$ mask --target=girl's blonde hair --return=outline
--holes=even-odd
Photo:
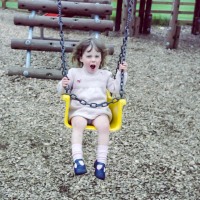
[[[106,55],[108,54],[108,50],[103,42],[99,39],[94,38],[90,38],[82,41],[78,44],[75,47],[73,51],[72,59],[72,63],[77,62],[77,63],[79,67],[82,67],[82,62],[80,60],[83,54],[88,47],[91,46],[91,51],[94,47],[96,51],[101,53],[101,59],[100,67],[98,68],[102,68],[104,66],[105,62]]]

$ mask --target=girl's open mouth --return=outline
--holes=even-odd
[[[92,69],[95,69],[95,65],[90,65],[91,70]]]

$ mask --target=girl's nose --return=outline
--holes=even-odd
[[[95,61],[96,60],[95,57],[92,57],[92,61]]]

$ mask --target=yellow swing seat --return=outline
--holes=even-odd
[[[109,104],[109,108],[111,109],[112,115],[112,121],[110,123],[110,131],[112,132],[120,130],[122,125],[123,109],[123,108],[126,104],[126,100],[124,99],[120,99],[120,100],[114,103]],[[67,94],[65,94],[61,96],[62,100],[66,102],[66,106],[64,118],[64,123],[66,127],[71,128],[72,128],[72,125],[70,124],[68,119],[69,115],[70,100],[70,96]],[[95,127],[91,125],[87,125],[86,128],[88,130],[96,130],[96,128]],[[109,92],[107,92],[107,100],[109,103],[112,99],[112,98]]]

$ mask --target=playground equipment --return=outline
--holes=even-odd
[[[134,36],[136,37],[140,34],[150,34],[151,31],[152,17],[155,13],[160,14],[164,13],[170,15],[169,27],[166,35],[165,42],[166,48],[174,49],[178,47],[179,39],[181,31],[181,24],[185,24],[192,25],[192,34],[196,35],[200,33],[200,0],[196,0],[196,3],[190,2],[182,2],[179,0],[164,1],[154,0],[155,1],[149,0],[136,0],[135,3],[133,13],[133,20],[130,27],[130,36]],[[126,21],[127,13],[127,1],[117,0],[116,16],[115,27],[115,31],[119,31],[123,34],[124,21]],[[153,4],[172,5],[172,10],[155,10],[151,8]],[[192,24],[192,21],[184,20],[179,20],[178,18],[179,14],[183,14],[194,15],[194,19]],[[179,9],[180,5],[189,6],[194,6],[194,12],[190,11],[182,11]],[[136,11],[136,6],[140,8]]]
[[[141,1],[135,0],[134,3],[133,11],[132,16],[132,21],[130,24],[130,36],[138,36],[140,32],[140,34],[150,34],[152,16],[151,12],[152,0],[139,0]],[[115,31],[117,31],[121,30],[122,35],[125,26],[125,23],[127,19],[127,1],[118,0],[116,12]],[[139,3],[139,10],[136,10],[137,3]],[[136,15],[136,11],[138,11],[138,16]],[[121,27],[120,25],[121,23]]]
[[[112,121],[110,123],[110,131],[112,132],[120,130],[122,125],[123,109],[123,108],[126,104],[126,100],[124,99],[118,99],[120,100],[115,100],[114,102],[109,104],[109,107],[112,113]],[[71,124],[69,122],[69,115],[70,99],[70,95],[62,95],[62,100],[66,102],[65,112],[64,119],[64,123],[66,127],[71,128],[72,128]],[[109,92],[107,95],[107,102],[112,102],[113,98],[111,96]],[[96,130],[96,128],[92,125],[87,125],[86,129],[89,130]]]
[[[195,5],[194,14],[192,28],[192,34],[196,35],[200,34],[200,0],[196,0]]]
[[[126,101],[123,97],[124,93],[123,89],[124,85],[124,72],[122,69],[121,73],[120,90],[119,92],[121,97],[120,99],[116,98],[112,98],[109,92],[107,90],[107,102],[103,102],[99,104],[95,103],[89,103],[83,99],[79,99],[76,95],[69,93],[68,94],[68,90],[66,90],[66,94],[62,95],[62,98],[66,103],[65,115],[64,120],[65,125],[69,128],[72,128],[71,123],[70,125],[68,114],[69,116],[70,99],[75,100],[79,102],[81,104],[93,108],[109,106],[110,109],[112,113],[112,120],[110,123],[110,131],[117,131],[121,129],[122,123],[122,113],[124,105],[126,105]],[[117,64],[116,73],[119,68],[119,64],[124,62],[125,61],[126,53],[127,42],[128,40],[129,27],[131,20],[132,11],[133,11],[134,0],[129,0],[128,7],[128,13],[126,25],[124,33],[123,43],[121,47],[121,52],[119,56],[118,66]],[[58,0],[59,21],[60,27],[60,39],[62,57],[61,55],[62,64],[61,62],[62,73],[64,77],[67,77],[68,71],[65,56],[65,52],[63,51],[64,47],[64,36],[63,32],[62,11],[61,12],[62,8],[61,0]],[[92,125],[88,125],[87,124],[86,129],[91,130],[96,130],[96,127]],[[98,35],[96,35],[97,37],[98,39]]]
[[[15,16],[14,21],[15,25],[29,26],[29,34],[27,40],[23,40],[15,39],[11,41],[11,47],[17,49],[27,49],[26,65],[25,69],[12,69],[8,71],[8,75],[12,75],[16,74],[23,75],[27,77],[61,79],[62,77],[67,75],[65,52],[71,52],[78,41],[66,41],[67,45],[66,46],[62,27],[70,29],[92,31],[96,33],[95,37],[101,32],[105,32],[113,29],[113,22],[105,19],[100,20],[100,17],[105,18],[112,13],[112,6],[108,4],[96,3],[63,2],[59,0],[57,5],[55,1],[33,1],[19,0],[18,5],[20,9],[28,9],[32,13],[28,16],[23,16],[21,15]],[[68,118],[70,99],[77,100],[81,103],[85,103],[91,107],[95,108],[101,106],[109,106],[113,116],[110,126],[110,131],[116,131],[120,129],[122,125],[122,114],[123,108],[127,101],[123,97],[123,87],[124,71],[121,72],[120,94],[121,98],[112,98],[109,93],[107,94],[108,102],[102,102],[101,104],[91,103],[89,104],[83,100],[78,99],[78,97],[72,94],[63,94],[62,99],[66,102],[66,106],[64,122],[67,127],[71,127]],[[62,55],[61,57],[62,63],[61,65],[62,73],[54,70],[40,69],[31,69],[30,65],[31,63],[31,50],[44,51],[61,51]],[[33,39],[33,26],[42,27],[60,27],[60,48],[58,48],[58,40],[46,38]],[[128,36],[129,24],[131,20],[132,9],[134,0],[129,0],[129,3],[127,21],[125,28],[123,42],[116,71],[118,70],[119,64],[125,61],[126,51]],[[37,16],[36,13],[40,11],[54,13],[58,12],[58,16]],[[80,16],[92,16],[94,19],[73,18],[69,18],[64,15],[71,16],[77,15],[78,12]],[[86,129],[95,130],[95,126],[87,126]],[[108,46],[111,55],[113,52],[113,48]]]
[[[173,10],[171,18],[169,25],[169,26],[166,38],[166,48],[171,48],[169,49],[176,48],[177,48],[178,44],[178,40],[180,35],[181,27],[177,24],[178,20],[177,21],[178,17],[178,13],[180,4],[180,0],[174,0],[173,5]]]
[[[33,38],[33,31],[34,27],[49,28],[59,28],[58,17],[45,15],[43,17],[37,14],[42,12],[48,13],[58,13],[57,2],[48,0],[41,1],[33,0],[34,1],[18,0],[18,8],[22,9],[26,9],[30,11],[30,15],[18,15],[14,17],[14,21],[15,25],[22,26],[29,26],[28,39],[11,39],[11,48],[16,49],[20,49],[27,50],[25,67],[21,68],[21,67],[10,68],[8,71],[8,75],[22,75],[28,77],[49,79],[53,79],[55,80],[63,78],[60,70],[42,69],[37,69],[31,68],[31,51],[51,51],[60,52],[60,48],[59,39],[46,38],[45,36]],[[84,0],[76,0],[72,2],[68,1],[62,1],[62,11],[63,25],[65,29],[76,30],[99,32],[105,32],[112,31],[114,26],[114,22],[105,18],[112,14],[112,7],[109,3],[109,0],[86,0],[84,3]],[[71,52],[76,45],[78,41],[76,40],[67,40],[65,43],[65,52]],[[114,50],[113,45],[106,45],[109,50],[109,54],[113,54]],[[77,15],[82,17],[73,17],[71,16],[77,16]],[[89,3],[91,2],[97,2],[95,3]],[[100,16],[97,19],[96,16]]]
[[[144,34],[148,34],[150,33],[151,25],[152,16],[151,12],[152,0],[140,0],[140,6],[139,11],[140,23],[139,32]]]
[[[179,1],[173,0],[169,1],[149,0],[134,0],[133,16],[133,20],[131,21],[129,29],[130,35],[136,37],[140,34],[150,34],[151,32],[152,16],[155,14],[169,14],[170,17],[169,28],[167,32],[165,42],[166,48],[177,48],[181,31],[181,25],[183,24],[192,25],[191,33],[195,35],[200,34],[200,0],[192,0],[195,2],[188,1],[188,2],[180,0]],[[113,9],[111,5],[112,0],[67,0],[63,1],[64,8],[63,13],[64,17],[72,17],[78,13],[81,17],[81,15],[89,16],[93,15],[90,11],[95,11],[99,16],[107,20],[103,20],[103,23],[97,24],[93,21],[92,23],[86,23],[85,19],[79,18],[77,22],[71,18],[65,19],[63,20],[66,26],[70,27],[71,29],[75,29],[90,30],[92,24],[92,27],[98,27],[105,33],[111,30],[111,27],[114,27],[113,22],[108,20],[111,13]],[[57,13],[56,9],[55,1],[49,0],[41,1],[33,1],[19,0],[18,4],[20,9],[36,10],[37,11],[39,10],[45,12],[55,12]],[[43,18],[48,16],[36,16],[36,18],[28,20],[24,17],[16,17],[16,25],[20,25],[22,19],[24,24],[24,25],[31,26],[39,26],[41,30],[41,34],[40,39],[48,39],[43,37],[43,30],[45,26],[56,26],[56,21],[53,17],[49,19]],[[115,31],[119,31],[123,35],[124,30],[127,18],[127,1],[117,0],[116,16],[115,25]],[[152,5],[160,5],[158,4],[168,5],[172,5],[172,8],[169,10],[158,10],[152,9]],[[17,45],[24,50],[24,41],[12,40],[12,47],[17,49]],[[184,14],[193,15],[193,20],[178,20],[179,14]],[[194,11],[183,11],[179,8],[182,6],[194,6]],[[35,38],[31,38],[34,44],[34,48],[32,46],[32,42],[28,48],[33,48],[32,50],[36,50],[36,43],[39,41],[34,41]],[[52,51],[54,46],[50,43],[46,43],[45,52],[49,46]],[[93,4],[85,7],[82,7],[81,3],[86,3]],[[95,4],[102,4],[102,7],[95,5]],[[76,8],[77,4],[79,8],[77,12]],[[42,20],[44,24],[38,22]],[[3,0],[4,3],[5,4],[6,0]],[[138,11],[136,8],[137,5]]]

